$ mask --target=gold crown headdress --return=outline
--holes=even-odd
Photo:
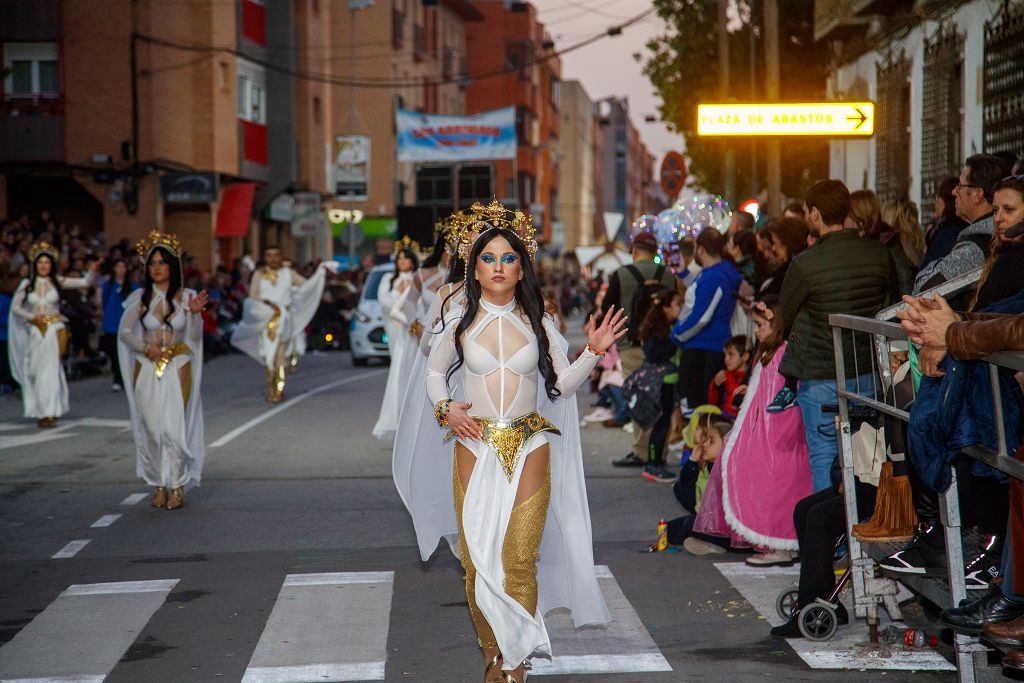
[[[516,234],[523,243],[531,259],[536,257],[538,246],[535,227],[531,216],[519,210],[510,210],[496,200],[492,200],[486,207],[477,201],[464,211],[453,215],[453,237],[459,253],[464,259],[468,257],[470,249],[477,238],[488,230],[495,228],[505,228]]]
[[[153,249],[159,246],[165,248],[175,257],[180,257],[180,241],[175,235],[157,230],[152,230],[147,237],[141,240],[136,247],[136,251],[143,260],[147,260]]]
[[[57,249],[52,245],[44,241],[40,241],[32,246],[28,252],[29,262],[33,264],[38,256],[44,254],[49,256],[56,266],[59,260]]]
[[[420,243],[418,241],[411,239],[407,234],[400,239],[394,242],[393,249],[393,253],[395,254],[404,249],[411,249],[418,254],[423,253]]]

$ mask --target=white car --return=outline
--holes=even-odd
[[[377,293],[382,278],[394,271],[394,264],[390,263],[373,267],[368,276],[354,314],[350,321],[350,346],[353,366],[366,366],[370,358],[379,358],[386,361],[390,358],[381,307],[377,299]]]

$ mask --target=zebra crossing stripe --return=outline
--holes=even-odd
[[[74,557],[79,552],[89,543],[91,539],[81,539],[71,541],[51,557],[51,559],[66,559]]]
[[[385,680],[386,648],[393,590],[394,572],[353,572],[340,573],[295,574],[287,576],[242,680],[243,683],[303,683],[309,681],[352,681]]]
[[[630,673],[672,671],[672,667],[661,653],[637,613],[623,593],[614,576],[607,566],[599,565],[594,567],[599,584],[612,618],[611,622],[604,628],[575,628],[569,615],[560,612],[544,617],[554,654],[551,660],[535,659],[531,661],[530,677],[548,675]]]
[[[121,514],[109,514],[102,516],[91,525],[91,528],[102,528],[110,526],[122,516]]]
[[[137,504],[146,498],[149,494],[145,492],[139,493],[132,494],[126,497],[120,504],[122,506],[132,506]]]
[[[73,585],[62,593],[11,640],[0,649],[0,681],[23,683],[98,683],[104,680],[118,662],[177,583],[177,579]]]

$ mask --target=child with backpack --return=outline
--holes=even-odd
[[[726,522],[730,531],[751,542],[758,552],[745,560],[752,566],[792,565],[799,547],[792,514],[797,502],[814,492],[805,433],[800,411],[768,412],[768,405],[787,379],[777,371],[786,351],[784,326],[778,313],[779,301],[773,294],[754,305],[753,312],[758,343],[753,358],[754,365],[744,400],[720,461],[722,485],[722,517],[717,520],[720,531],[722,521]]]
[[[678,367],[677,348],[670,338],[670,333],[682,307],[682,295],[674,290],[665,288],[652,297],[645,317],[638,328],[644,354],[644,364],[639,372],[646,370],[650,373],[648,394],[653,398],[656,394],[659,409],[656,418],[651,427],[647,461],[642,476],[649,481],[672,483],[677,477],[666,469],[665,448],[672,416],[676,401],[676,389],[678,381]]]

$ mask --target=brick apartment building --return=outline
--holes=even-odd
[[[538,229],[538,238],[546,242],[552,237],[552,222],[558,220],[559,170],[555,160],[555,148],[559,134],[559,103],[561,64],[557,57],[551,57],[554,47],[542,24],[538,21],[536,9],[530,3],[479,2],[475,5],[484,16],[485,30],[467,32],[466,47],[471,76],[509,69],[500,75],[471,80],[466,88],[466,112],[470,114],[515,105],[518,148],[516,161],[498,161],[486,166],[493,172],[493,190],[498,198],[532,212]]]
[[[637,129],[630,118],[628,99],[611,97],[598,101],[600,123],[603,133],[602,171],[600,175],[601,191],[601,211],[624,213],[623,230],[642,213],[656,213],[665,208],[664,200],[655,188],[654,171],[655,159],[641,140]]]

